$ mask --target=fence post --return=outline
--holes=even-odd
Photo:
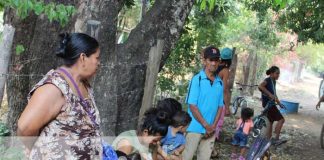
[[[100,30],[101,22],[96,20],[88,20],[87,23],[87,31],[86,31],[88,35],[90,35],[92,37],[96,38],[98,41],[99,32]]]
[[[236,53],[236,47],[233,47],[233,52],[232,63],[230,68],[229,81],[229,89],[232,90],[233,88],[234,83],[235,79],[235,76],[237,67],[238,57]],[[231,101],[232,92],[230,92],[230,99]]]
[[[11,55],[11,50],[14,36],[15,30],[16,29],[12,26],[8,24],[5,24],[3,30],[3,35],[2,42],[0,42],[0,108],[2,103],[3,98],[5,85],[6,79],[8,77],[4,76],[8,73],[8,68]]]

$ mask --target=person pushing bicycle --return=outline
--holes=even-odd
[[[278,80],[280,74],[280,70],[277,66],[273,66],[267,70],[266,73],[268,76],[258,87],[262,94],[262,106],[265,107],[269,101],[274,100],[278,105],[282,106],[276,94],[276,80]],[[273,144],[277,144],[282,142],[279,138],[281,130],[285,121],[284,117],[282,115],[276,106],[275,105],[271,107],[270,108],[267,115],[267,117],[270,122],[270,126],[268,131],[267,136],[269,139],[271,138]],[[274,121],[278,121],[275,128],[275,134],[276,134],[274,138],[272,138],[272,130]]]

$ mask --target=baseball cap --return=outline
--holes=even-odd
[[[232,49],[228,48],[224,48],[224,50],[223,48],[220,54],[221,59],[226,60],[232,59],[232,55],[233,53]]]
[[[220,57],[219,49],[215,47],[211,46],[206,48],[205,47],[204,54],[204,58],[207,59],[207,58],[210,59],[216,59]]]

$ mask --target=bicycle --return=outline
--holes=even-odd
[[[254,128],[253,126],[252,135],[255,138],[261,135],[264,136],[265,136],[266,131],[268,130],[269,124],[270,123],[267,117],[268,112],[270,109],[270,107],[274,107],[278,105],[282,108],[287,108],[282,104],[277,104],[274,100],[270,100],[266,105],[263,111],[261,111],[261,114],[253,118]]]
[[[236,89],[238,89],[240,93],[239,96],[237,96],[235,97],[231,106],[231,111],[232,115],[236,115],[236,114],[238,110],[238,108],[244,108],[248,106],[248,103],[246,99],[243,95],[243,87],[255,87],[259,85],[249,85],[243,84],[236,82],[237,85],[242,86]]]
[[[247,160],[258,160],[265,157],[268,159],[271,159],[271,155],[269,151],[269,149],[271,145],[271,141],[266,138],[260,136],[256,138],[255,139],[247,154],[246,159]]]
[[[273,144],[272,143],[270,139],[266,138],[266,134],[269,128],[269,123],[270,123],[267,117],[267,114],[270,108],[275,106],[280,105],[281,108],[286,108],[284,105],[275,103],[274,100],[270,100],[266,105],[264,109],[261,113],[261,114],[253,118],[254,128],[253,126],[252,133],[252,138],[254,138],[254,141],[247,155],[247,160],[258,160],[262,158],[263,157],[267,157],[267,159],[271,159],[271,154],[269,150],[270,146],[273,145],[277,147],[288,141],[282,141],[281,143]]]

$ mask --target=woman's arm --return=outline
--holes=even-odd
[[[222,74],[222,78],[224,89],[224,96],[225,110],[225,114],[228,115],[230,114],[229,108],[230,102],[230,93],[228,80],[229,78],[229,71],[228,69],[224,69],[220,72],[224,72]]]
[[[55,118],[61,109],[61,107],[65,104],[65,100],[63,95],[61,91],[55,86],[51,84],[46,84],[35,90],[35,91],[21,115],[18,121],[17,136],[38,136],[41,131],[41,129],[53,119]],[[26,147],[32,147],[34,142],[29,142]]]
[[[123,139],[121,140],[117,143],[116,150],[120,151],[126,154],[127,155],[131,154],[133,149],[133,147],[130,142],[126,139]]]
[[[275,99],[275,97],[271,92],[266,89],[267,82],[265,81],[263,81],[258,87],[261,91],[262,92],[272,99]]]
[[[17,135],[20,136],[38,136],[40,132],[41,127],[42,128],[49,122],[56,117],[59,112],[61,108],[65,103],[65,101],[64,97],[61,92],[58,88],[51,84],[45,84],[45,85],[36,89],[23,112],[18,120],[18,124]]]

